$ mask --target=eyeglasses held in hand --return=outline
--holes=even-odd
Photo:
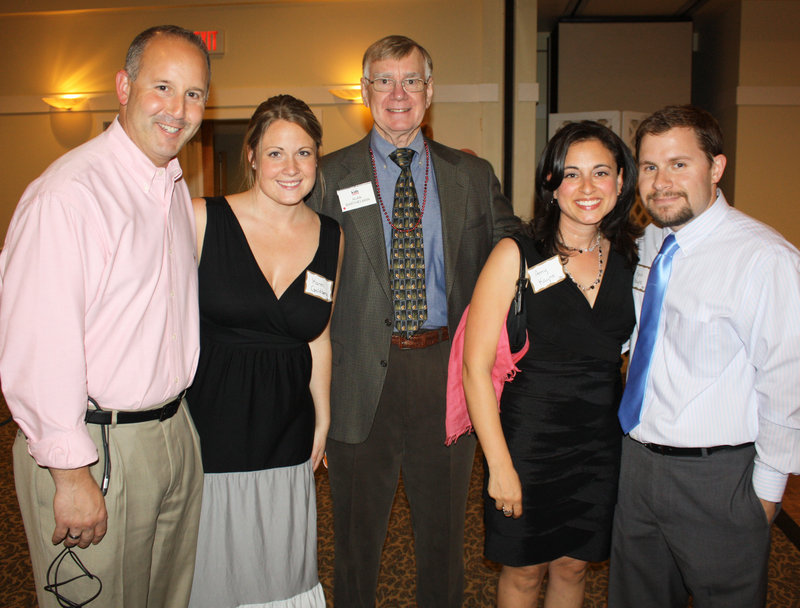
[[[87,605],[99,596],[102,590],[102,583],[99,577],[90,573],[81,561],[76,553],[72,551],[70,547],[65,547],[54,559],[48,568],[46,576],[47,584],[43,587],[47,591],[54,594],[60,606],[64,608],[80,608]],[[80,601],[68,599],[64,594],[68,585],[83,578],[96,581],[97,591],[87,599]],[[62,577],[71,575],[71,564],[74,564],[81,573],[64,580],[59,580],[59,573]]]
[[[411,77],[400,80],[401,87],[407,92],[412,93],[422,92],[429,82],[421,78]],[[394,78],[379,77],[372,80],[366,79],[373,87],[376,92],[389,92],[394,90],[397,82]]]

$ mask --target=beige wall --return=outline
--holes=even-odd
[[[363,49],[381,36],[400,32],[423,44],[433,55],[435,91],[430,120],[436,140],[457,148],[470,148],[489,160],[500,175],[502,146],[503,0],[405,0],[403,4],[387,0],[264,2],[236,5],[217,0],[171,0],[169,8],[155,9],[145,0],[29,0],[24,10],[0,8],[0,37],[11,53],[0,65],[0,80],[6,85],[0,96],[0,160],[4,187],[0,195],[0,236],[4,235],[10,215],[25,186],[74,143],[75,136],[62,135],[64,116],[53,116],[40,97],[51,93],[86,92],[98,94],[80,109],[85,123],[77,129],[95,135],[117,112],[112,83],[131,39],[145,28],[158,23],[175,23],[191,29],[220,29],[226,32],[226,54],[212,59],[212,90],[206,118],[248,118],[256,104],[273,93],[289,92],[307,100],[323,122],[325,151],[335,150],[362,137],[370,127],[369,115],[359,105],[339,103],[327,90],[334,85],[358,82]],[[521,27],[523,44],[535,39],[535,2],[520,1],[527,21]],[[535,134],[535,127],[528,125],[515,144],[524,151]],[[525,74],[534,82],[535,70]]]
[[[741,3],[741,51],[739,65],[739,75],[735,186],[737,207],[776,228],[794,244],[800,247],[800,215],[797,211],[794,179],[798,172],[800,127],[800,2],[793,0],[746,0]]]
[[[515,212],[526,220],[533,216],[533,206],[535,169],[538,159],[536,153],[537,109],[541,89],[537,82],[537,74],[538,60],[537,3],[526,0],[516,0],[515,18],[515,67],[516,97],[514,123],[513,191],[512,196]]]
[[[692,28],[691,22],[581,23],[566,22],[558,25],[558,113],[565,113],[614,110],[625,111],[651,112],[669,103],[688,103],[691,96]]]

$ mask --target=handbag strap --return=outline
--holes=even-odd
[[[516,237],[511,237],[517,245],[520,253],[520,260],[519,275],[516,284],[516,290],[512,304],[512,310],[515,315],[519,315],[522,309],[523,298],[524,292],[528,284],[527,266],[524,251],[522,245]]]

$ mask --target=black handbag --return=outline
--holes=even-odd
[[[506,325],[509,339],[510,351],[513,353],[519,352],[524,346],[527,340],[527,320],[524,293],[528,285],[527,266],[523,248],[520,242],[515,237],[511,237],[518,246],[520,254],[520,260],[519,275],[516,284],[516,291],[510,307],[506,321]]]

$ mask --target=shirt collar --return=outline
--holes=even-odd
[[[376,162],[389,167],[389,163],[396,166],[389,156],[397,147],[386,140],[373,128],[371,133],[370,146],[375,157]],[[424,140],[421,129],[419,129],[414,139],[407,147],[413,149],[415,153],[414,161],[418,163],[423,156],[424,150]]]
[[[165,173],[168,181],[176,182],[183,176],[179,161],[175,158],[171,159],[166,167],[156,167],[148,157],[139,149],[120,124],[117,116],[107,130],[108,135],[113,143],[112,148],[113,152],[134,178],[144,192],[150,192],[156,179],[164,179]]]
[[[674,232],[681,251],[685,254],[689,254],[693,248],[705,240],[708,234],[713,233],[730,211],[730,207],[721,191],[718,187],[717,192],[717,197],[710,207],[679,230],[666,229],[664,235]]]

